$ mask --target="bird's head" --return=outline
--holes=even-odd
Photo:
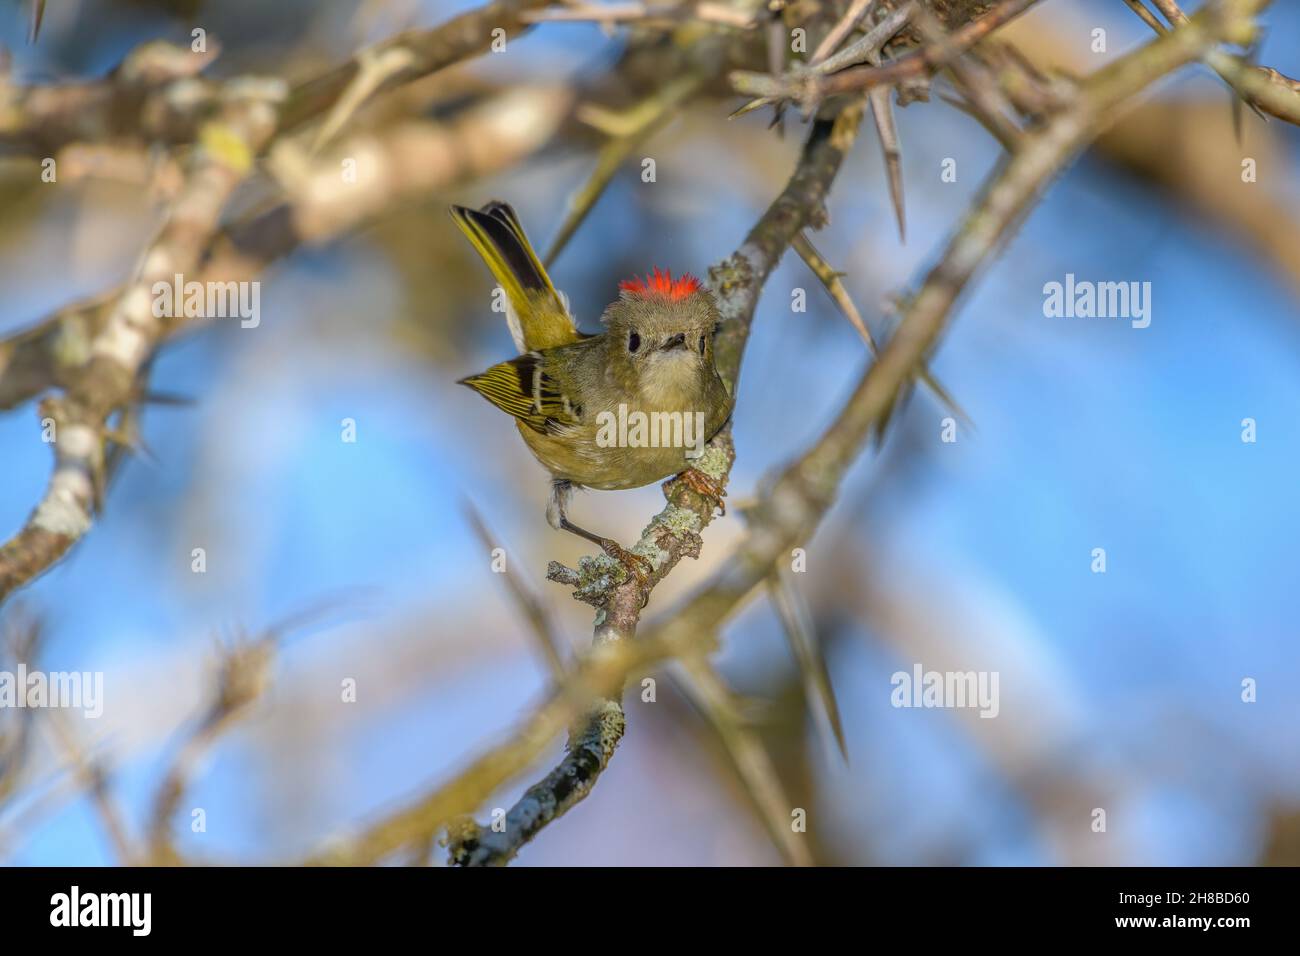
[[[670,273],[655,269],[653,274],[620,282],[620,298],[608,306],[603,317],[607,330],[609,370],[627,387],[635,388],[652,400],[693,389],[708,375],[714,374],[713,338],[720,316],[711,293],[693,276],[686,274],[674,279]]]

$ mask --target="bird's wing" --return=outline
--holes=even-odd
[[[574,407],[561,380],[549,369],[543,355],[533,352],[493,366],[482,373],[459,380],[496,406],[538,432],[551,434],[578,423],[581,411]]]

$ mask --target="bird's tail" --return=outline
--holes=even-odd
[[[581,336],[577,331],[563,295],[555,288],[530,243],[512,207],[504,202],[491,201],[479,211],[456,205],[449,208],[452,217],[490,269],[506,296],[507,316],[515,343],[521,352],[547,349],[576,342]]]

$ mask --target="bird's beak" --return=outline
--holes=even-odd
[[[665,351],[685,347],[685,333],[679,333],[667,340],[661,348]]]

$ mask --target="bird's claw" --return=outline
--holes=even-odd
[[[620,563],[637,581],[640,587],[644,590],[648,584],[650,574],[653,570],[653,565],[647,558],[626,549],[612,539],[605,538],[600,540],[600,546],[607,555]]]
[[[726,492],[721,483],[699,470],[692,468],[688,468],[671,479],[666,485],[670,484],[674,481],[681,481],[698,494],[708,499],[712,500],[723,516],[727,513],[724,500]]]

